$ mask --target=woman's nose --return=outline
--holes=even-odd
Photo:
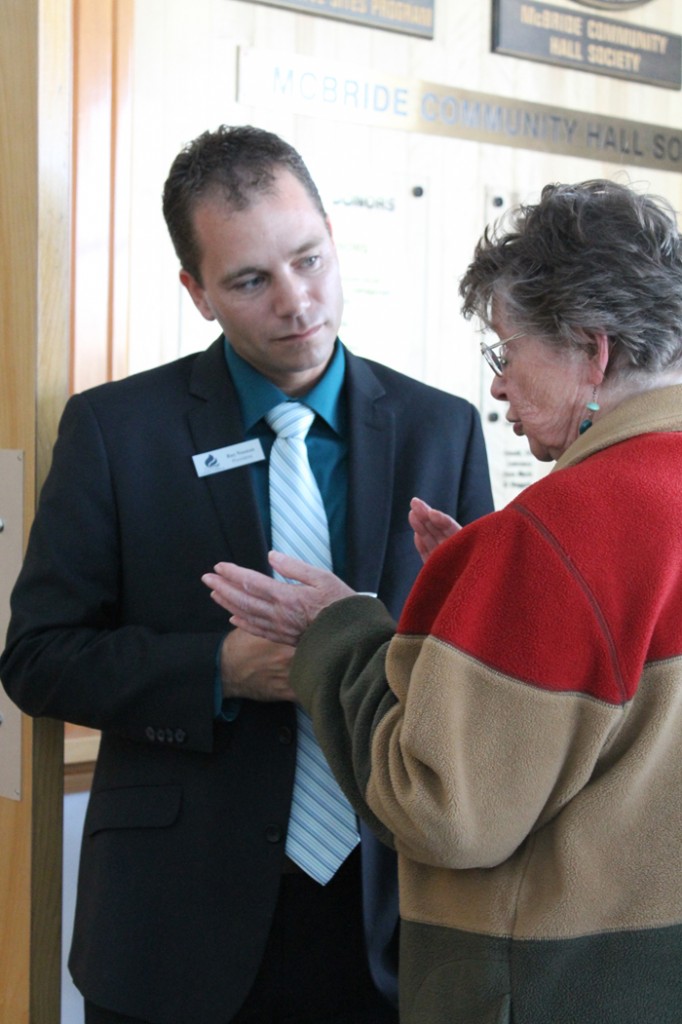
[[[493,398],[497,400],[504,401],[506,400],[506,384],[503,376],[494,375],[490,387],[490,392]]]

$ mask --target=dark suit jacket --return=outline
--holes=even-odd
[[[239,411],[220,340],[204,352],[71,398],[67,404],[22,571],[13,594],[12,617],[0,670],[9,694],[23,710],[103,730],[85,824],[71,965],[76,985],[94,1003],[161,1024],[227,1022],[248,992],[261,958],[277,896],[295,764],[295,716],[292,704],[244,702],[235,723],[223,724],[214,719],[216,656],[228,617],[211,600],[199,577],[219,560],[234,561],[267,572],[266,547],[247,466],[199,479],[191,456],[243,440]],[[407,519],[410,498],[416,494],[466,523],[492,508],[479,416],[472,405],[348,353],[346,383],[349,423],[348,581],[355,589],[376,592],[396,617],[420,567]],[[392,935],[397,917],[392,853],[368,838],[362,844],[366,923],[373,976],[390,993],[394,982]]]

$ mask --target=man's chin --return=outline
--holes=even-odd
[[[319,337],[296,339],[285,339],[277,343],[282,368],[290,372],[303,373],[318,370],[322,372],[331,359],[334,349],[335,336],[330,339],[328,335],[324,338]]]

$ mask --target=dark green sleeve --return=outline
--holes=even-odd
[[[385,662],[387,648],[395,632],[396,624],[380,601],[372,597],[356,596],[335,603],[319,615],[304,635],[297,649],[291,672],[291,682],[303,707],[311,714],[316,735],[339,784],[359,815],[370,825],[383,842],[393,845],[391,834],[366,805],[365,794],[370,773],[371,745],[375,728],[396,700],[386,681]]]

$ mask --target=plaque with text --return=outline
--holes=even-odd
[[[492,51],[551,64],[678,90],[682,85],[682,59],[681,36],[588,13],[583,9],[571,10],[529,0],[494,0]]]
[[[324,16],[355,23],[374,28],[380,28],[432,39],[434,35],[434,0],[251,0],[256,2],[293,11]]]

